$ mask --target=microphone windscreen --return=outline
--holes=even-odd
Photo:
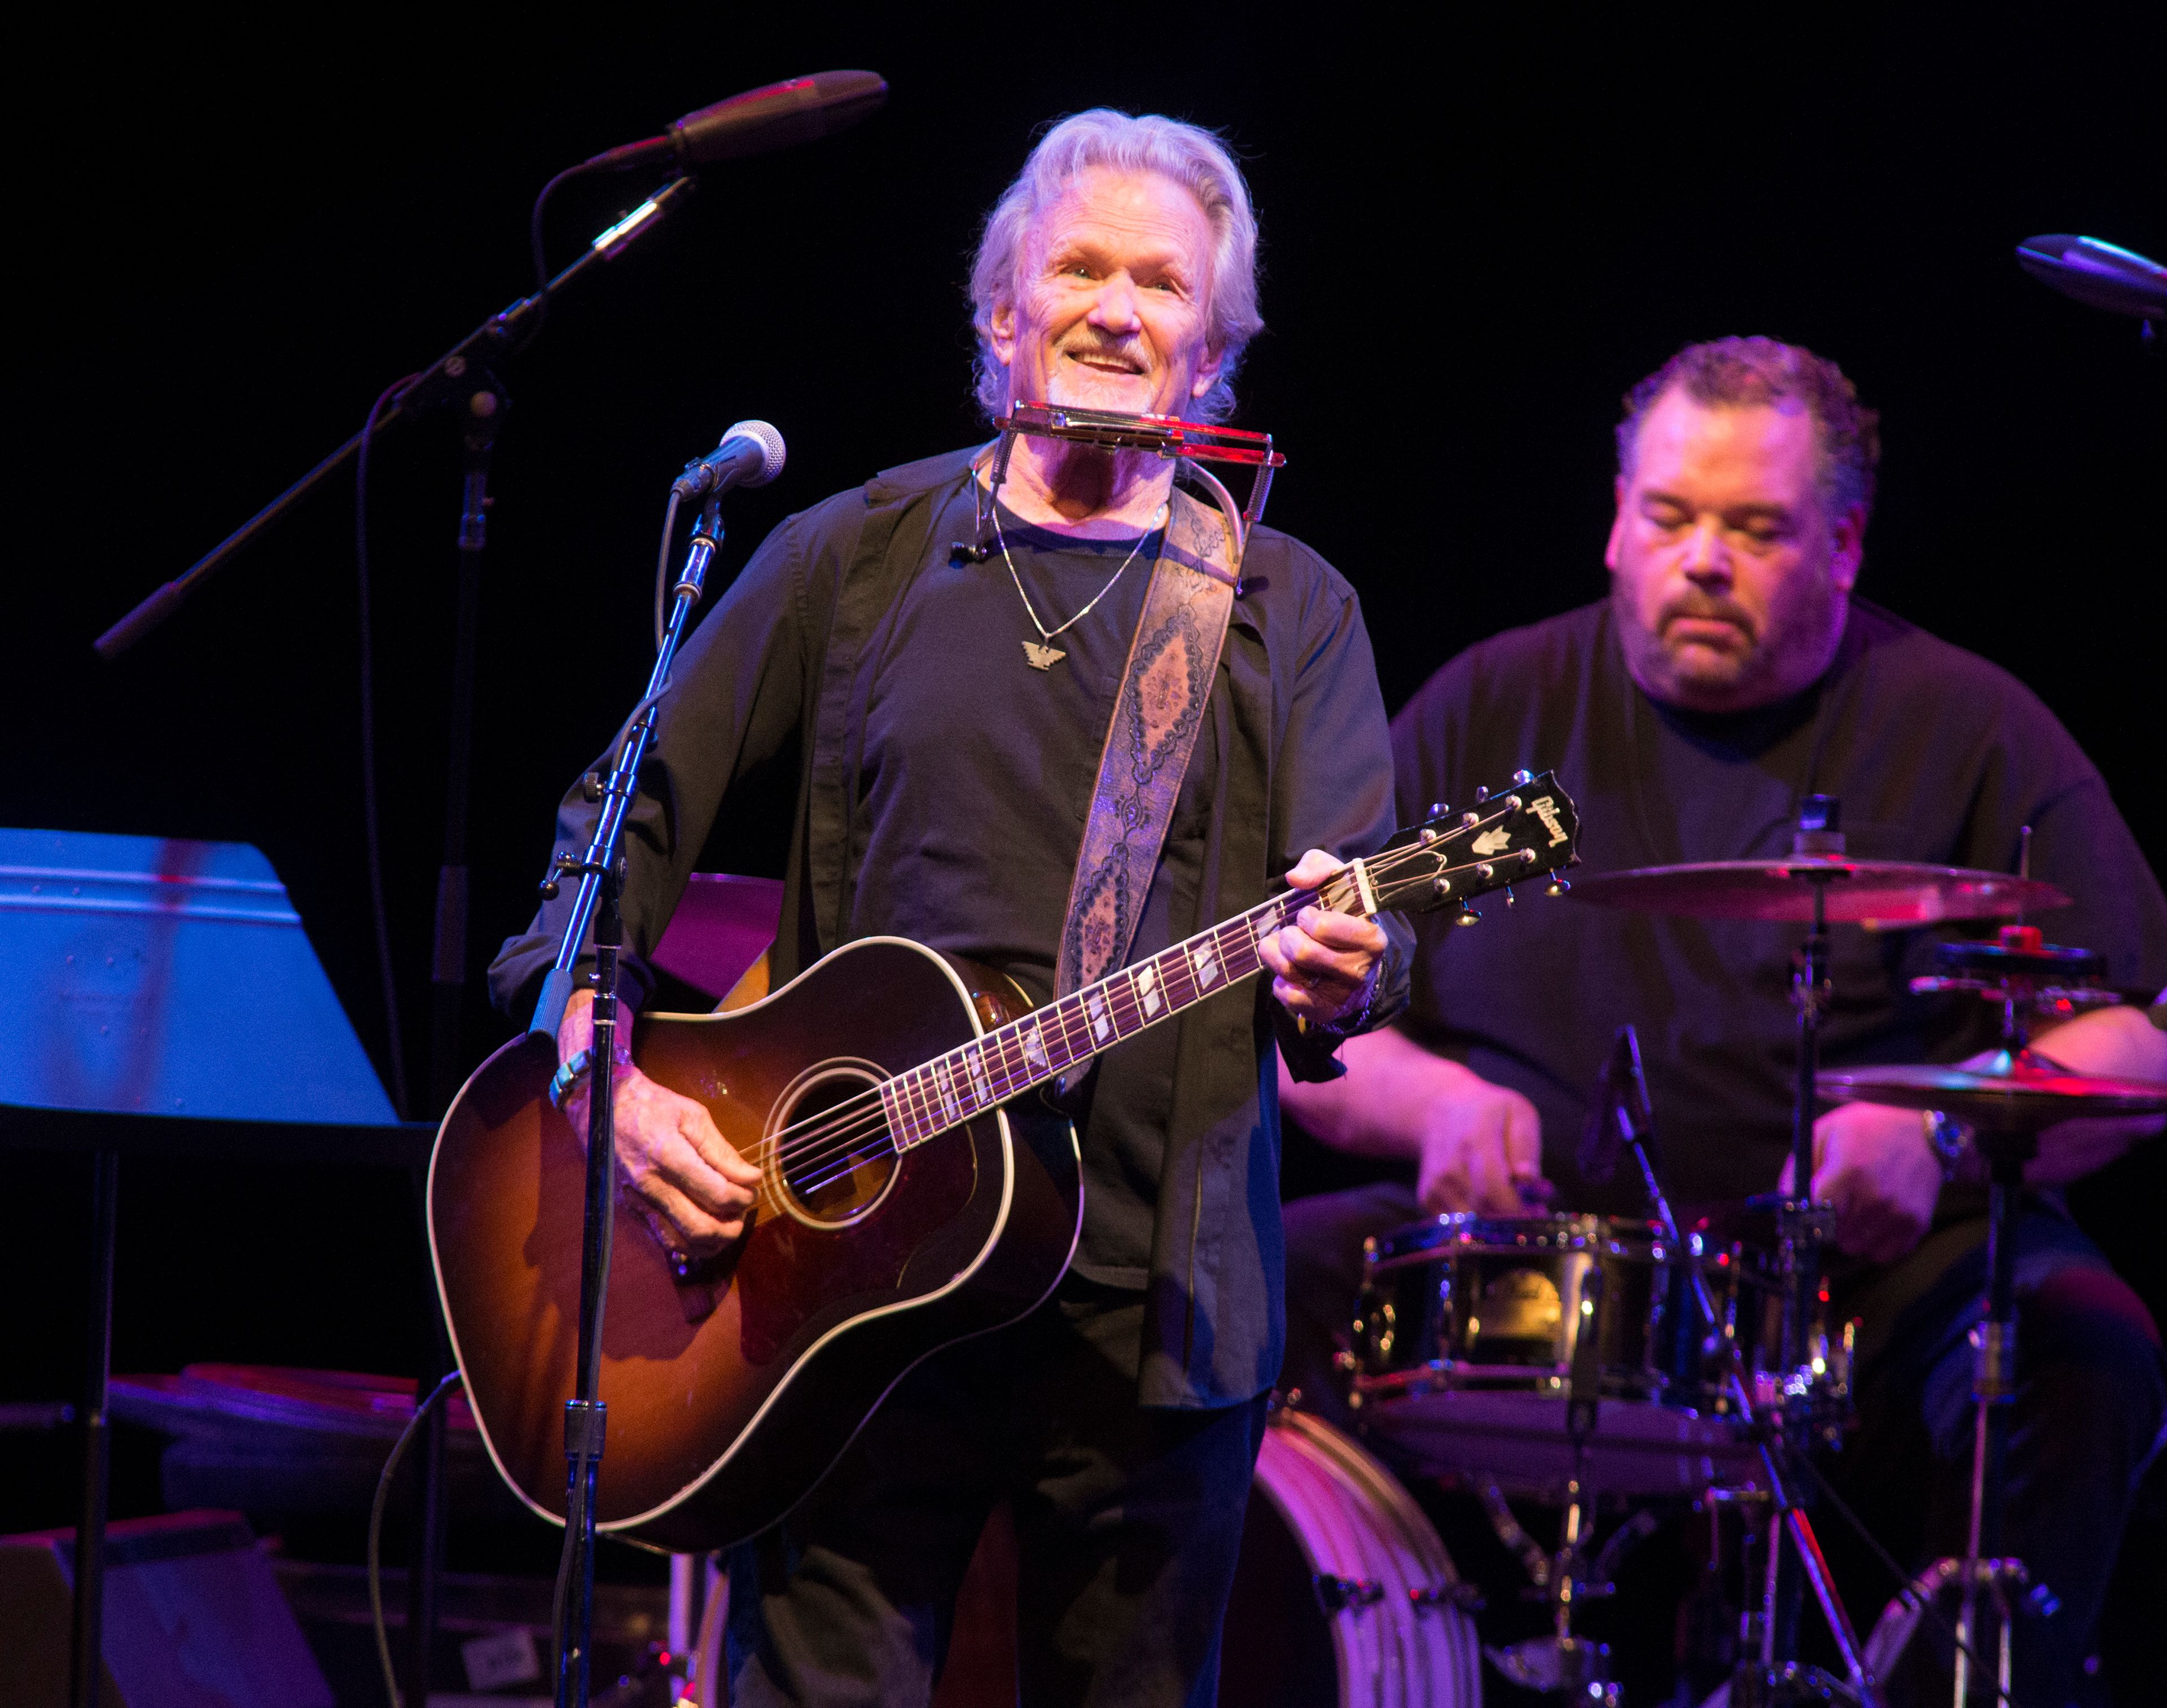
[[[2167,268],[2138,254],[2096,239],[2069,234],[2048,234],[2028,238],[2016,247],[2016,258],[2026,271],[2042,282],[2086,305],[2147,319],[2167,319]]]
[[[885,103],[888,86],[878,74],[864,71],[833,71],[779,82],[733,97],[684,116],[670,128],[683,165],[698,165],[737,158],[812,141],[861,121]]]
[[[781,432],[767,421],[750,419],[733,425],[724,435],[723,443],[737,438],[750,439],[760,446],[762,455],[761,470],[756,478],[748,479],[741,484],[750,486],[765,485],[776,478],[783,469],[787,458],[787,448]]]

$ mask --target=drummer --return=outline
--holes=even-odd
[[[1608,599],[1470,647],[1434,674],[1393,723],[1401,822],[1528,768],[1553,767],[1578,802],[1591,870],[1788,854],[1806,796],[1836,796],[1850,855],[2012,870],[2028,824],[2032,872],[2075,898],[2048,920],[2054,940],[2103,951],[2116,983],[2167,981],[2167,903],[2095,769],[2042,703],[2009,674],[1856,595],[1878,464],[1878,421],[1833,362],[1756,336],[1690,346],[1631,390],[1619,428]],[[1326,1145],[1398,1163],[1407,1177],[1289,1205],[1290,1348],[1283,1382],[1328,1409],[1365,1235],[1431,1212],[1522,1214],[1544,1206],[1645,1215],[1635,1170],[1592,1179],[1576,1156],[1592,1090],[1616,1027],[1640,1029],[1669,1189],[1682,1210],[1731,1204],[1776,1187],[1787,1157],[1796,1058],[1790,981],[1799,926],[1633,914],[1534,896],[1472,930],[1438,912],[1423,920],[1412,1008],[1398,1027],[1349,1042],[1343,1079],[1281,1087],[1286,1108]],[[1861,1425],[1841,1466],[1882,1539],[1907,1561],[1961,1552],[1974,1323],[1984,1286],[1983,1192],[1945,1125],[1912,1112],[1852,1104],[1818,1119],[1814,1193],[1835,1206],[1841,1310],[1862,1316]],[[2159,1339],[2143,1305],[2048,1195],[2021,1224],[2021,1369],[2004,1540],[2064,1602],[2028,1644],[2023,1700],[2063,1702],[2092,1639],[2132,1485],[2167,1409]],[[1828,1065],[1958,1060],[1993,1042],[1990,1004],[1909,994],[1907,979],[1932,969],[1933,933],[1836,926],[1822,1049]],[[2042,1169],[2064,1181],[2129,1141],[2127,1125],[2081,1154],[2050,1149]],[[1869,1569],[1846,1584],[1868,1621],[1893,1588]],[[2109,1047],[2141,1013],[2078,1023]]]

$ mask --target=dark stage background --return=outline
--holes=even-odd
[[[2135,323],[2079,308],[2021,276],[2010,252],[2029,233],[2074,230],[2166,256],[2158,10],[2074,5],[1934,24],[1886,12],[1846,27],[1804,8],[1764,40],[1636,9],[1592,27],[1560,7],[1513,24],[1327,24],[1290,13],[888,11],[854,23],[809,7],[754,33],[726,13],[534,14],[514,42],[475,22],[323,13],[309,38],[200,18],[24,45],[13,67],[8,730],[0,822],[254,842],[273,860],[379,1066],[387,1044],[363,876],[351,479],[337,479],[123,663],[98,664],[88,641],[355,429],[376,392],[528,288],[527,204],[557,168],[734,91],[811,69],[864,65],[892,80],[889,109],[840,140],[711,172],[690,209],[555,311],[543,339],[504,369],[514,404],[496,459],[475,754],[470,1059],[505,1035],[479,982],[495,944],[529,915],[558,793],[603,743],[644,676],[654,538],[669,478],[741,415],[773,419],[792,447],[782,480],[731,503],[730,568],[781,516],[891,465],[973,439],[963,284],[976,225],[1047,117],[1103,102],[1222,126],[1243,154],[1264,220],[1267,334],[1253,347],[1239,420],[1274,431],[1290,456],[1271,520],[1315,542],[1361,590],[1391,706],[1462,645],[1598,596],[1618,397],[1688,339],[1768,331],[1836,356],[1884,415],[1887,452],[1863,590],[2032,683],[2100,764],[2156,865],[2167,847],[2157,755],[2167,365],[2139,356]],[[424,1294],[411,1188],[397,1176],[133,1164],[123,1168],[117,1367],[168,1369],[201,1358],[411,1368]],[[384,836],[410,1075],[427,1086],[428,947],[441,812],[459,454],[436,419],[382,441],[374,479]],[[10,1325],[0,1396],[56,1397],[72,1383],[86,1169],[73,1159],[0,1156],[0,1291]],[[2157,1150],[2086,1186],[2084,1214],[2158,1309],[2167,1302]],[[59,1452],[18,1462],[0,1526],[66,1521],[70,1495]],[[644,180],[568,193],[550,225],[559,262],[646,188]],[[757,802],[716,838],[711,866],[772,870],[782,846],[778,814]],[[139,1475],[119,1510],[155,1499]]]

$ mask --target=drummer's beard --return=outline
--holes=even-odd
[[[1629,580],[1613,577],[1613,602],[1626,661],[1635,680],[1655,700],[1692,711],[1718,713],[1746,711],[1773,704],[1805,689],[1827,669],[1842,638],[1849,597],[1821,575],[1788,576],[1774,588],[1767,609],[1758,616],[1734,601],[1693,587],[1667,597],[1650,616],[1636,609]]]

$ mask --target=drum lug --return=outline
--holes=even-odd
[[[1335,1614],[1350,1608],[1359,1610],[1374,1605],[1384,1599],[1385,1588],[1375,1580],[1350,1578],[1318,1573],[1313,1579],[1317,1598],[1327,1614]]]
[[[1470,1614],[1486,1610],[1486,1600],[1476,1587],[1469,1584],[1454,1582],[1410,1590],[1408,1595],[1410,1604],[1418,1613],[1432,1611],[1442,1607],[1449,1607]]]

